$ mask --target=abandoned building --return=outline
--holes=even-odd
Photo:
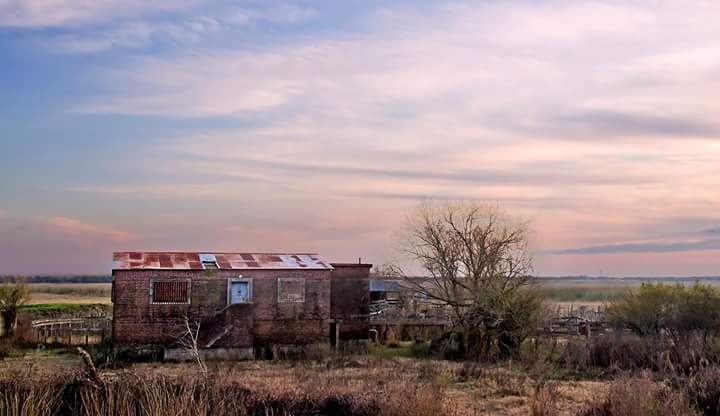
[[[341,345],[355,341],[361,343],[368,338],[368,297],[370,264],[331,263],[314,254],[197,253],[155,252],[118,252],[113,254],[113,341],[116,347],[164,351],[166,357],[177,349],[177,342],[185,321],[199,326],[197,345],[209,359],[214,356],[244,358],[266,356],[278,348],[314,345]]]

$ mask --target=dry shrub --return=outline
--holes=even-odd
[[[573,339],[569,340],[562,352],[559,361],[563,367],[578,370],[586,370],[592,367],[608,369],[633,370],[642,369],[657,369],[657,357],[662,356],[659,348],[647,339],[630,335],[609,335],[592,338],[588,340],[584,339]]]
[[[521,396],[525,394],[528,380],[522,375],[513,370],[512,363],[508,363],[508,368],[468,361],[463,363],[461,367],[456,370],[456,380],[462,382],[475,382],[487,387],[497,395],[502,397],[509,396]]]
[[[605,398],[589,406],[580,412],[578,416],[697,416],[698,414],[691,406],[689,400],[680,392],[646,378],[638,378],[634,379],[622,379],[613,381]]]
[[[0,361],[1,361],[10,356],[16,351],[16,347],[10,339],[6,338],[0,338]]]
[[[586,370],[590,365],[588,346],[587,342],[583,339],[570,339],[563,349],[558,360],[560,365],[565,368],[570,368],[579,371]]]
[[[443,385],[420,381],[418,376],[408,377],[401,375],[384,384],[380,370],[369,369],[367,379],[353,379],[346,374],[354,369],[325,370],[322,374],[298,367],[269,367],[264,375],[249,375],[231,368],[213,369],[207,379],[182,367],[163,367],[163,374],[153,370],[137,369],[112,373],[101,382],[89,380],[80,373],[70,373],[44,379],[38,374],[0,374],[0,415],[103,415],[124,416],[147,415],[155,416],[240,415],[267,415],[426,416],[459,413],[446,399]],[[286,375],[278,378],[277,371]]]
[[[559,412],[557,400],[559,392],[557,385],[553,383],[548,383],[544,384],[540,384],[536,386],[530,399],[530,416],[556,416]]]
[[[428,384],[414,384],[416,385],[404,384],[406,385],[390,386],[384,391],[385,397],[378,410],[378,415],[385,416],[430,416],[452,414],[457,410],[447,407],[444,403],[445,391],[441,386]]]
[[[679,387],[685,391],[688,397],[695,407],[705,415],[710,416],[715,416],[720,415],[720,367],[714,366],[712,367],[702,368],[690,377],[679,380]]]
[[[36,380],[30,380],[26,371],[8,371],[3,374],[0,380],[0,414],[10,416],[30,415],[39,416],[52,415],[61,399],[61,390],[57,386],[63,382],[60,378],[48,378]]]
[[[457,378],[459,382],[464,382],[472,380],[477,379],[483,376],[485,372],[483,365],[477,362],[473,361],[466,361],[457,371]]]
[[[697,369],[720,361],[717,347],[703,338],[702,333],[688,334],[683,339],[674,339],[666,335],[642,337],[628,334],[617,334],[600,336],[589,339],[578,338],[569,340],[563,349],[558,360],[558,364],[565,368],[571,368],[579,371],[594,368],[628,371],[641,370],[650,370],[657,371],[669,376],[693,374]]]

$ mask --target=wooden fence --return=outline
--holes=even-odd
[[[32,321],[32,328],[34,341],[40,344],[85,345],[101,343],[107,339],[110,339],[112,332],[111,326],[112,320],[104,317],[98,318],[71,318],[49,319],[36,320]]]

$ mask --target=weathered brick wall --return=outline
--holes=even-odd
[[[367,315],[369,311],[369,283],[371,264],[352,264],[334,263],[331,281],[331,318],[340,321],[340,340],[363,339],[368,339],[369,329]]]
[[[115,289],[114,304],[113,341],[120,345],[140,345],[155,344],[168,345],[174,341],[183,317],[187,315],[191,320],[205,322],[210,326],[203,329],[209,339],[223,331],[211,327],[232,324],[232,330],[216,343],[214,347],[246,347],[279,343],[310,343],[326,341],[329,334],[330,304],[330,270],[218,270],[211,274],[201,271],[145,270],[118,270],[113,272]],[[159,305],[150,303],[150,279],[171,279],[191,278],[191,305]],[[305,278],[305,303],[277,303],[277,281],[278,277]],[[237,278],[241,273],[243,278],[252,278],[252,304],[227,305],[227,284],[229,278]]]

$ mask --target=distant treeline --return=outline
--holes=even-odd
[[[555,282],[573,281],[596,282],[667,282],[671,283],[676,282],[713,281],[720,281],[720,276],[707,276],[685,277],[664,276],[658,277],[627,276],[619,277],[593,276],[582,276],[539,276],[535,278],[541,282]]]
[[[38,276],[24,276],[20,277],[16,276],[0,276],[0,283],[13,283],[19,280],[25,283],[112,283],[112,276],[108,275],[84,275],[62,276],[55,275],[49,276],[44,276],[40,275]]]

